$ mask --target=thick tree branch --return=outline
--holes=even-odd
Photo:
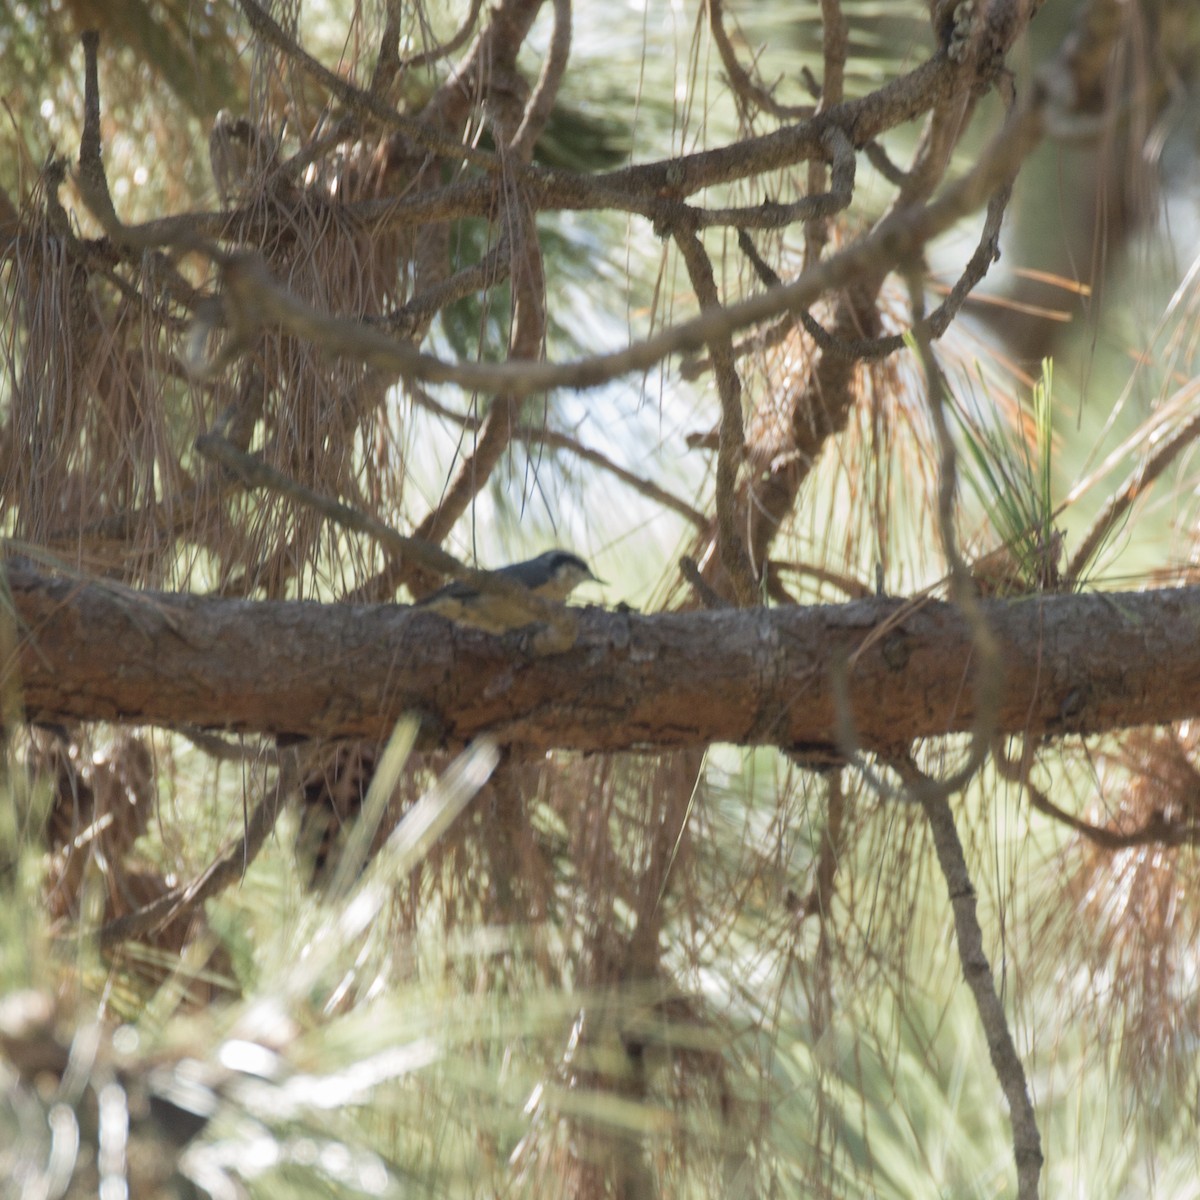
[[[3,674],[19,673],[27,719],[44,722],[91,719],[280,733],[385,737],[404,711],[423,714],[426,738],[458,745],[489,730],[499,742],[590,751],[653,747],[698,747],[717,742],[775,745],[797,751],[835,745],[835,666],[840,663],[860,746],[893,749],[914,739],[970,729],[977,716],[968,684],[975,666],[971,629],[953,605],[880,599],[826,607],[710,611],[649,616],[576,609],[577,640],[569,652],[542,655],[528,631],[493,637],[410,607],[261,603],[133,591],[112,584],[48,578],[13,564],[8,578],[22,640],[17,663],[7,662]],[[1200,716],[1200,587],[1142,593],[1043,597],[980,602],[1006,667],[996,717],[997,731],[1041,735],[1094,732]]]

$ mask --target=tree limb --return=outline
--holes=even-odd
[[[796,752],[836,746],[835,672],[839,663],[859,746],[891,750],[914,739],[970,730],[978,715],[967,681],[975,670],[972,631],[959,609],[945,603],[876,599],[810,608],[732,609],[648,616],[574,608],[575,643],[567,653],[544,654],[527,631],[495,637],[413,607],[243,601],[136,591],[109,583],[50,578],[12,562],[7,573],[21,644],[2,675],[20,679],[26,720],[51,723],[81,719],[317,736],[387,737],[401,713],[422,713],[425,739],[458,746],[488,730],[500,744],[593,751],[706,746],[715,742],[773,745]],[[1006,667],[995,716],[996,731],[1041,735],[1096,732],[1200,716],[1200,586],[1143,593],[1037,597],[979,602]]]

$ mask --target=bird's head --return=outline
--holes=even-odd
[[[555,548],[530,560],[501,569],[503,573],[545,599],[564,601],[577,586],[590,581],[600,582],[583,559],[572,553]]]

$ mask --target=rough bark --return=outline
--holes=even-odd
[[[423,714],[427,739],[455,746],[488,731],[505,743],[589,751],[702,746],[715,742],[771,744],[798,751],[836,748],[839,690],[848,694],[855,741],[864,748],[890,748],[920,738],[969,729],[974,715],[971,636],[960,613],[948,603],[879,599],[825,607],[728,610],[643,616],[592,609],[577,610],[576,638],[570,649],[548,654],[534,629],[493,637],[411,607],[241,601],[132,591],[115,585],[47,578],[24,568],[9,568],[9,582],[21,633],[18,667],[26,717],[39,723],[89,719],[286,734],[383,737],[404,711]],[[1200,716],[1200,587],[1131,594],[1048,596],[983,602],[983,611],[1002,649],[1005,674],[996,732],[1036,735],[1098,731]]]

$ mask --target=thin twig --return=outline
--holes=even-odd
[[[381,328],[404,337],[410,336],[421,324],[448,306],[470,295],[495,287],[508,279],[511,263],[511,253],[507,241],[503,238],[478,261],[419,293],[384,317],[371,321]]]
[[[523,426],[516,431],[513,440],[528,444],[539,444],[550,448],[563,450],[613,475],[635,491],[677,513],[698,529],[708,528],[709,520],[704,513],[655,483],[628,470],[598,451],[586,446],[573,437],[557,431]]]
[[[718,556],[740,606],[751,606],[757,598],[757,580],[737,524],[736,486],[738,473],[745,450],[745,434],[741,403],[741,383],[733,358],[731,337],[726,334],[709,340],[709,350],[714,366],[722,415],[717,456],[715,501],[718,533]],[[689,231],[676,233],[676,241],[702,312],[721,309],[711,262],[697,234]]]
[[[823,55],[823,77],[817,113],[824,113],[844,99],[844,78],[849,39],[845,20],[838,0],[821,0]],[[829,238],[829,214],[813,214],[805,223],[805,243],[804,260],[806,264],[818,261]],[[808,164],[808,190],[810,194],[818,193],[824,188],[825,164],[815,159]],[[838,178],[837,154],[835,150],[833,178],[833,190],[837,190]],[[853,158],[853,150],[847,141],[846,147]],[[853,187],[853,172],[850,181]]]
[[[472,0],[468,14],[460,27],[449,40],[402,61],[400,69],[409,70],[427,67],[455,53],[467,43],[476,25],[482,5],[482,0]]]
[[[1153,811],[1139,828],[1126,833],[1092,824],[1062,809],[1031,781],[1032,755],[1028,750],[1015,762],[1005,754],[997,738],[993,746],[993,758],[1002,777],[1022,787],[1028,794],[1033,807],[1057,822],[1067,826],[1103,849],[1115,851],[1143,845],[1200,845],[1200,824],[1192,822],[1183,823],[1170,820],[1159,810]]]
[[[151,933],[184,917],[204,902],[243,877],[274,827],[287,793],[296,785],[295,770],[282,763],[275,785],[268,787],[247,820],[243,837],[229,847],[207,868],[189,884],[180,886],[151,903],[124,916],[105,923],[95,934],[100,944],[105,947]]]
[[[850,599],[865,599],[875,595],[874,589],[855,577],[816,564],[805,562],[771,560],[768,564],[768,578],[777,579],[785,572],[803,576],[810,576],[820,582],[830,584],[846,594]]]
[[[1196,413],[1148,456],[1108,500],[1088,531],[1065,571],[1063,579],[1064,587],[1070,590],[1090,564],[1100,548],[1117,527],[1138,498],[1152,485],[1186,448],[1200,436],[1200,413]]]
[[[525,361],[533,364],[543,350],[547,321],[543,254],[537,236],[533,212],[520,194],[514,194],[504,211],[505,225],[502,241],[511,247],[510,274],[513,299],[509,354],[510,365]],[[482,422],[473,452],[464,457],[458,473],[439,502],[416,527],[415,535],[431,542],[441,542],[486,484],[507,449],[521,417],[521,392],[502,392],[494,397]]]
[[[679,569],[684,578],[695,591],[703,607],[710,610],[719,610],[731,607],[729,602],[708,584],[694,559],[688,556],[682,556],[679,561]]]
[[[83,200],[104,229],[114,246],[105,247],[112,256],[113,247],[135,252],[135,266],[143,273],[151,264],[164,284],[169,297],[190,309],[194,307],[200,295],[192,284],[181,276],[173,264],[161,252],[155,252],[148,263],[142,261],[142,244],[118,218],[103,165],[102,152],[98,66],[99,33],[87,30],[81,38],[85,58],[84,123],[80,143],[79,166],[76,182]],[[72,230],[68,240],[73,249],[81,251],[80,258],[94,269],[98,267],[128,298],[144,302],[139,292],[114,272],[115,261],[94,263],[96,249],[76,239]],[[52,191],[58,190],[47,179]]]
[[[89,207],[105,225],[119,225],[102,161],[98,61],[99,33],[93,30],[84,32],[81,37],[85,61],[84,123],[80,141],[79,174],[80,185],[85,191]]]
[[[705,0],[705,4],[710,30],[731,87],[737,96],[747,108],[756,107],[779,119],[790,121],[811,116],[814,110],[811,105],[793,106],[781,105],[775,100],[770,91],[753,78],[741,65],[725,27],[721,0]]]
[[[513,432],[512,441],[526,445],[538,445],[566,452],[613,475],[632,489],[681,516],[698,529],[708,529],[710,519],[701,511],[654,482],[636,474],[571,435],[542,426],[522,425]],[[482,424],[479,418],[455,410],[441,403],[422,389],[415,387],[408,390],[412,399],[423,408],[437,416],[471,432],[477,432]]]
[[[876,141],[871,140],[863,148],[865,154],[872,165],[887,181],[902,187],[907,181],[908,173],[894,163],[883,146]]]
[[[842,770],[834,769],[827,773],[827,791],[826,822],[822,831],[814,883],[804,900],[797,900],[792,911],[798,922],[815,915],[824,923],[831,913],[838,862],[842,847],[846,805]]]
[[[388,90],[400,72],[399,48],[400,25],[403,8],[402,0],[388,0],[384,7],[383,27],[379,39],[379,48],[368,92],[374,98],[384,101]]]
[[[823,75],[817,113],[825,112],[843,101],[845,69],[849,46],[849,31],[839,0],[820,0],[822,19],[822,43]]]
[[[983,937],[976,910],[976,897],[950,806],[940,783],[922,774],[908,758],[893,764],[920,801],[928,819],[938,860],[946,882],[954,920],[959,958],[983,1028],[991,1060],[1009,1107],[1018,1185],[1017,1200],[1037,1200],[1039,1175],[1044,1161],[1039,1132],[1027,1082],[983,946]]]
[[[233,742],[207,730],[189,726],[177,726],[174,731],[186,739],[209,758],[221,762],[264,762],[270,765],[277,765],[279,758],[279,750],[269,745],[255,744],[247,745],[244,741]]]

